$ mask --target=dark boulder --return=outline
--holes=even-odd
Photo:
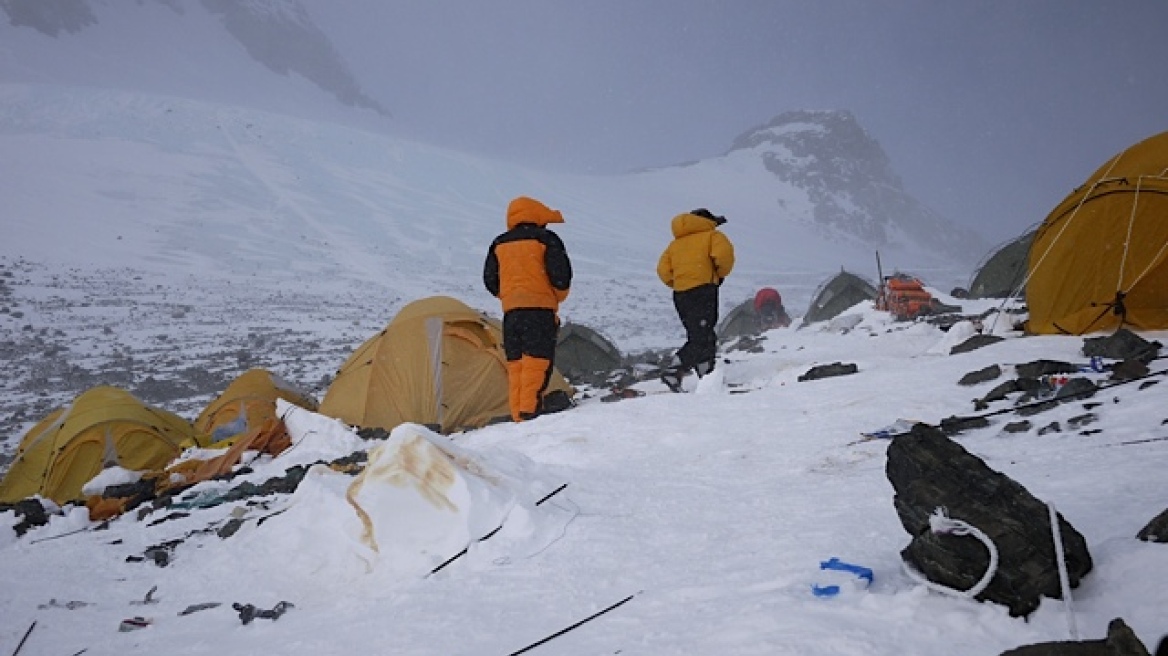
[[[813,367],[804,374],[797,378],[800,382],[838,376],[849,375],[857,373],[859,368],[853,363],[844,364],[838,362],[828,365],[821,365]]]
[[[1144,361],[1137,359],[1127,359],[1117,363],[1112,367],[1111,372],[1110,380],[1119,381],[1135,380],[1147,376],[1150,372],[1150,368]]]
[[[1001,376],[1002,371],[999,365],[995,364],[979,370],[967,373],[957,383],[963,386],[970,386],[996,379]]]
[[[950,355],[954,355],[971,351],[1005,340],[1001,336],[978,334],[972,336],[960,344],[953,346],[950,350]]]
[[[989,420],[981,416],[971,416],[967,417],[955,416],[951,416],[941,420],[939,429],[947,435],[955,435],[965,431],[970,430],[988,427],[990,424]]]
[[[932,425],[916,424],[911,431],[894,438],[887,451],[886,474],[895,491],[894,505],[902,524],[913,540],[901,553],[902,559],[934,583],[962,591],[971,589],[986,573],[990,561],[986,546],[977,537],[933,533],[929,518],[939,509],[946,509],[949,517],[966,522],[985,533],[999,551],[999,564],[993,579],[975,599],[1007,605],[1011,616],[1026,616],[1036,610],[1042,597],[1062,598],[1048,506],[1010,478],[990,468]],[[1059,526],[1070,585],[1075,588],[1093,566],[1084,537],[1059,515]]]
[[[1148,362],[1160,351],[1161,343],[1157,341],[1150,342],[1146,340],[1125,328],[1121,328],[1115,333],[1109,336],[1093,338],[1085,338],[1082,350],[1083,354],[1089,357],[1101,357],[1119,360],[1136,359]]]
[[[1115,618],[1109,624],[1106,639],[1079,641],[1064,641],[1034,644],[1020,647],[1003,652],[1000,656],[1149,656],[1149,652],[1132,630],[1121,618]]]
[[[1077,366],[1066,362],[1047,360],[1038,360],[1027,363],[1019,364],[1015,366],[1018,377],[1033,378],[1039,378],[1042,376],[1058,374],[1075,373],[1079,370]]]
[[[1099,388],[1097,385],[1089,379],[1080,377],[1070,379],[1064,384],[1058,388],[1055,394],[1055,399],[1063,402],[1092,397]]]
[[[13,528],[17,536],[22,536],[30,530],[37,527],[47,525],[49,521],[49,513],[37,498],[27,498],[12,504],[6,504],[0,505],[0,512],[11,509],[20,520]]]
[[[1145,526],[1137,535],[1138,539],[1148,542],[1168,543],[1168,509],[1166,509]]]

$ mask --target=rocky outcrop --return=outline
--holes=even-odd
[[[1013,616],[1026,616],[1038,608],[1042,597],[1061,598],[1062,593],[1048,506],[1010,478],[992,469],[933,426],[918,424],[908,433],[894,438],[887,452],[886,473],[895,490],[894,503],[899,519],[913,541],[900,553],[904,561],[928,580],[955,591],[968,591],[978,584],[990,567],[988,546],[974,536],[934,531],[931,519],[940,509],[950,517],[979,529],[995,545],[1000,559],[990,583],[974,598],[1006,605]],[[1058,523],[1070,587],[1076,587],[1093,566],[1084,537],[1059,515]]]

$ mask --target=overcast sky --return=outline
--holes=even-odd
[[[1076,0],[877,1],[687,0],[525,0],[393,2],[378,0],[303,0],[371,94],[391,109],[395,129],[424,140],[562,170],[603,173],[675,163],[722,154],[738,134],[792,109],[848,109],[883,146],[910,193],[953,220],[978,228],[991,242],[1010,238],[1039,220],[1103,161],[1135,141],[1168,129],[1168,37],[1168,2],[1157,0],[1111,2]]]

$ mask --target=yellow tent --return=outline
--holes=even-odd
[[[1168,328],[1168,131],[1135,144],[1108,161],[1054,209],[1039,228],[1029,251],[1026,296],[1029,311],[1028,332],[1042,334],[1081,334],[1126,326],[1137,329],[1153,330]]]
[[[181,452],[180,443],[194,435],[191,424],[173,413],[146,405],[127,392],[116,388],[103,386],[90,389],[76,398],[73,403],[52,413],[31,429],[22,440],[12,465],[0,485],[0,502],[12,503],[37,494],[59,503],[83,499],[82,486],[106,468],[114,465],[137,471],[161,469]]]
[[[317,410],[317,403],[311,396],[299,390],[267,370],[256,368],[245,372],[236,378],[217,399],[208,405],[193,424],[201,446],[229,446],[232,439],[261,426],[276,415],[276,399],[281,398],[291,403],[312,411]]]
[[[378,427],[389,430],[404,422],[424,424],[446,433],[477,427],[509,417],[507,376],[500,323],[455,299],[438,295],[405,305],[384,330],[361,345],[341,367],[321,402],[320,413],[360,427]],[[567,400],[574,392],[558,371],[553,372],[546,395],[558,394]]]

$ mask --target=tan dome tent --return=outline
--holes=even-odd
[[[1136,329],[1155,330],[1168,328],[1168,131],[1131,146],[1105,163],[1052,211],[1038,229],[1030,249],[1026,298],[1029,310],[1028,331],[1037,334],[1081,334],[1126,326]]]
[[[445,433],[479,427],[500,419],[509,419],[508,386],[500,323],[453,298],[438,296],[415,301],[404,307],[384,330],[361,345],[339,369],[320,406],[321,413],[359,427],[378,427],[389,430],[405,422],[423,423]],[[554,370],[545,398],[557,394],[567,400],[574,392],[560,373]]]
[[[1022,288],[1026,276],[1029,250],[1035,235],[1035,231],[1030,231],[1006,243],[991,253],[977,269],[968,289],[968,296],[974,299],[997,298],[1007,298],[1025,292]]]
[[[876,287],[860,276],[841,270],[839,273],[821,285],[814,295],[808,310],[804,317],[804,323],[811,323],[831,319],[848,309],[864,301],[874,301],[878,294]]]
[[[612,342],[595,330],[577,323],[564,323],[559,329],[555,354],[555,367],[571,380],[577,381],[588,378],[596,374],[607,374],[621,367],[623,359],[621,352]]]
[[[12,503],[37,494],[59,503],[83,499],[82,487],[107,467],[117,466],[136,471],[162,469],[181,452],[180,444],[195,435],[191,424],[173,413],[146,405],[124,390],[103,386],[90,389],[76,398],[73,403],[52,413],[31,429],[22,440],[10,469],[0,484],[0,502]]]
[[[281,398],[291,403],[312,411],[316,410],[318,405],[315,399],[294,387],[269,371],[257,368],[245,372],[235,379],[218,398],[208,405],[194,422],[194,426],[200,446],[228,446],[231,439],[247,433],[263,425],[265,421],[276,417],[276,399]]]

